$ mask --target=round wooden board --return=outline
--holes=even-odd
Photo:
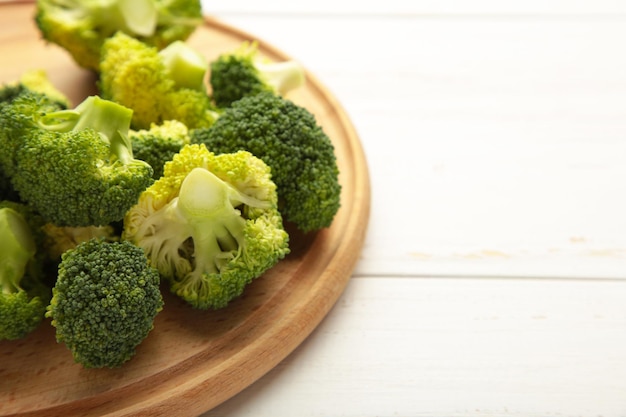
[[[221,311],[195,311],[164,289],[165,308],[157,317],[154,329],[138,349],[135,357],[118,369],[87,370],[74,363],[70,353],[64,345],[56,343],[53,328],[47,319],[34,333],[19,341],[0,341],[0,415],[66,416],[89,415],[193,416],[205,412],[241,391],[279,363],[307,337],[329,311],[347,284],[362,247],[369,216],[370,190],[367,166],[360,142],[349,120],[340,105],[310,72],[306,86],[288,97],[312,111],[335,145],[342,187],[342,206],[331,227],[314,234],[304,235],[290,229],[292,253],[269,272],[252,283],[241,297]],[[95,93],[95,75],[77,67],[64,50],[43,42],[32,20],[34,6],[21,2],[0,4],[0,83],[15,81],[25,70],[44,68],[54,84],[77,104],[87,95]],[[188,41],[209,59],[255,37],[207,17],[205,24]],[[259,39],[260,52],[272,60],[285,60],[287,56]]]

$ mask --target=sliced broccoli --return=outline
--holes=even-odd
[[[31,213],[27,208],[16,203],[4,201],[0,203],[0,331],[0,340],[15,340],[25,336],[37,328],[44,317],[47,305],[50,299],[50,288],[44,284],[44,272],[41,258],[37,254],[37,245],[39,240],[36,236],[39,232],[32,227],[31,219]]]
[[[135,203],[140,193],[152,183],[152,169],[147,163],[133,158],[132,149],[127,135],[132,111],[115,103],[91,96],[73,110],[62,110],[42,113],[39,98],[27,94],[17,98],[0,112],[0,124],[7,122],[6,136],[17,141],[10,150],[12,154],[8,159],[13,160],[12,184],[22,200],[31,206],[43,216],[46,221],[61,226],[98,226],[121,220],[127,209]]]
[[[243,42],[236,50],[222,54],[215,60],[210,63],[210,75],[209,79],[212,89],[212,96],[217,106],[222,108],[230,106],[234,102],[244,97],[266,91],[274,92],[275,94],[284,95],[288,92],[304,84],[305,80],[305,75],[303,67],[293,60],[281,62],[271,62],[259,59],[257,42]]]
[[[91,239],[64,253],[58,271],[58,275],[46,316],[52,318],[52,324],[56,329],[57,342],[63,342],[71,351],[76,362],[87,368],[118,367],[134,356],[137,347],[147,336],[153,327],[154,319],[163,306],[163,301],[159,287],[160,278],[158,272],[150,266],[142,250],[128,242],[106,242],[100,239]]]
[[[131,1],[119,0],[38,0],[35,17],[35,21],[44,39],[67,50],[77,64],[85,68],[94,70],[98,69],[102,44],[107,39],[119,31],[125,33],[159,49],[162,49],[173,42],[187,39],[202,21],[201,4],[199,0],[135,0]]]
[[[338,168],[333,144],[308,110],[288,100],[274,94],[266,92],[243,98],[225,110],[210,128],[198,129],[191,132],[191,142],[204,144],[215,153],[228,153],[243,149],[262,159],[272,170],[272,179],[276,183],[279,200],[279,208],[284,218],[293,223],[304,233],[329,226],[339,208],[341,187],[338,180]]]
[[[205,91],[204,76],[207,66],[202,70],[202,57],[188,46],[181,43],[174,44],[159,53],[157,49],[146,45],[122,33],[118,33],[104,43],[100,68],[100,79],[98,84],[103,97],[121,104],[133,110],[132,128],[137,129],[149,129],[152,124],[159,125],[168,120],[176,120],[186,125],[189,129],[210,126],[216,117],[210,98]],[[180,80],[192,80],[188,85]]]
[[[283,227],[281,216],[277,209],[276,185],[271,181],[269,166],[246,151],[215,156],[202,145],[186,145],[165,167],[164,175],[142,194],[137,205],[130,209],[125,218],[122,237],[143,248],[151,262],[170,283],[172,291],[196,308],[205,309],[223,307],[242,293],[246,285],[273,266],[289,252],[288,236]]]
[[[131,140],[133,152],[136,158],[144,161],[151,165],[154,171],[153,177],[158,180],[163,174],[163,170],[164,164],[172,159],[174,155],[180,151],[184,145],[189,144],[190,140],[188,129],[183,123],[173,120],[166,121],[161,125],[152,125],[150,129],[146,130],[131,131],[129,134]]]

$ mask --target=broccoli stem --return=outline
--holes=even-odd
[[[63,110],[49,113],[42,117],[39,123],[42,128],[53,131],[60,132],[81,131],[88,128],[97,131],[104,142],[108,144],[112,155],[125,165],[133,162],[132,144],[128,135],[133,111],[112,101],[105,100],[97,96],[90,96],[72,110]]]
[[[193,229],[194,252],[196,256],[196,270],[218,273],[221,265],[221,261],[234,256],[235,252],[239,251],[244,240],[244,233],[245,221],[231,201],[233,197],[237,197],[239,193],[208,170],[201,168],[195,168],[186,177],[181,186],[177,204],[177,208],[180,214],[187,220],[187,224]],[[217,256],[205,256],[207,254]]]
[[[176,86],[180,88],[187,88],[199,91],[205,91],[205,77],[208,67],[208,62],[196,51],[184,42],[180,41],[176,41],[169,45],[158,53],[160,55],[171,79],[175,82]]]
[[[257,62],[255,65],[257,69],[262,75],[265,81],[274,88],[278,94],[283,95],[290,91],[303,85],[305,81],[305,76],[303,68],[296,61],[283,61],[285,62],[267,63]]]
[[[0,282],[3,294],[10,294],[20,291],[20,282],[25,273],[27,266],[34,256],[36,251],[36,246],[30,228],[23,217],[14,210],[7,207],[0,209]]]

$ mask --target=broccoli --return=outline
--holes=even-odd
[[[274,62],[264,61],[258,58],[258,42],[243,42],[236,50],[222,54],[216,59],[210,63],[210,74],[209,79],[212,89],[212,97],[216,105],[221,108],[228,107],[234,102],[244,97],[266,91],[274,92],[275,94],[284,95],[288,92],[304,84],[305,80],[305,72],[301,65],[294,61]]]
[[[203,145],[187,145],[164,167],[164,175],[141,195],[138,204],[131,208],[125,218],[122,239],[126,239],[143,248],[151,262],[170,283],[171,291],[198,309],[221,308],[242,293],[246,285],[273,266],[289,252],[288,236],[283,227],[281,216],[277,209],[276,185],[271,181],[269,166],[246,151],[216,156]]]
[[[52,297],[45,316],[50,317],[55,328],[57,341],[64,343],[72,353],[75,361],[88,368],[118,367],[133,357],[137,347],[147,336],[153,327],[155,317],[164,305],[159,286],[160,280],[158,272],[150,266],[142,250],[128,242],[109,242],[94,238],[64,253],[58,269],[57,281],[52,290]]]
[[[7,159],[14,161],[10,175],[13,187],[23,201],[40,213],[46,221],[61,226],[98,226],[121,220],[127,209],[135,203],[140,193],[153,182],[153,170],[147,163],[133,158],[132,149],[127,135],[132,111],[119,105],[93,96],[89,97],[73,110],[63,110],[41,113],[47,109],[40,106],[40,96],[26,94],[15,99],[11,104],[0,109],[0,124],[6,123],[5,136],[18,143],[8,143],[7,147],[10,151]],[[0,147],[4,147],[3,136],[0,136]]]
[[[183,123],[173,120],[166,121],[161,125],[152,125],[149,130],[144,130],[130,131],[129,135],[131,142],[134,156],[138,159],[142,160],[151,165],[154,171],[153,177],[158,180],[163,174],[163,167],[166,162],[172,159],[174,155],[180,151],[184,145],[189,144],[190,140],[187,127]]]
[[[272,170],[272,179],[276,183],[279,202],[279,209],[286,220],[294,224],[303,232],[309,232],[329,226],[339,208],[341,187],[338,180],[339,173],[333,144],[308,110],[280,96],[267,92],[242,98],[225,110],[211,127],[191,131],[191,142],[204,144],[215,153],[228,153],[243,149],[262,159]]]
[[[38,0],[35,15],[35,21],[44,39],[65,49],[79,66],[98,71],[102,43],[119,31],[134,37],[161,50],[175,41],[187,39],[202,22],[201,2],[197,0]]]
[[[41,113],[49,112],[67,109],[69,101],[63,94],[52,85],[45,72],[41,70],[27,71],[15,82],[5,84],[0,87],[0,133],[0,171],[1,175],[0,186],[5,192],[5,198],[18,199],[15,195],[10,179],[15,169],[15,151],[22,146],[22,126],[36,121]]]
[[[103,44],[100,78],[98,82],[102,97],[119,103],[133,110],[132,128],[137,130],[142,129],[149,129],[152,124],[160,125],[169,120],[176,120],[186,125],[189,129],[210,126],[215,118],[215,111],[205,88],[204,75],[209,65],[201,63],[205,59],[190,47],[182,43],[172,44],[160,52],[156,48],[148,46],[122,33],[118,33]],[[191,83],[183,83],[186,78]]]
[[[43,319],[50,297],[50,288],[44,284],[44,272],[42,259],[38,254],[39,233],[37,224],[41,221],[35,219],[35,215],[26,207],[18,203],[3,201],[0,206],[0,340],[14,340],[24,337],[37,328]]]
[[[45,95],[50,101],[57,104],[63,108],[67,108],[71,105],[68,97],[59,90],[49,79],[46,71],[39,69],[35,69],[24,72],[16,82],[6,84],[0,88],[0,102],[9,102],[27,90]]]

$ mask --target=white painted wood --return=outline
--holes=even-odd
[[[594,281],[375,278],[355,278],[330,315],[304,344],[278,367],[245,391],[205,415],[209,417],[330,416],[338,417],[389,416],[555,416],[606,417],[626,415],[626,311],[623,307],[626,294],[626,282]]]
[[[620,13],[626,12],[626,4],[618,0],[598,0],[594,1],[582,0],[529,0],[525,1],[505,0],[392,0],[377,2],[364,2],[354,3],[349,0],[319,0],[312,2],[296,2],[285,0],[266,0],[262,2],[247,0],[231,0],[227,2],[222,2],[211,0],[203,0],[204,8],[207,13],[230,13],[255,15],[278,14],[315,14],[356,16],[373,14],[378,15],[405,15],[409,14],[424,15],[442,14],[447,15],[494,15],[507,14],[522,15],[526,14],[539,15],[556,15],[563,14],[578,15]]]

